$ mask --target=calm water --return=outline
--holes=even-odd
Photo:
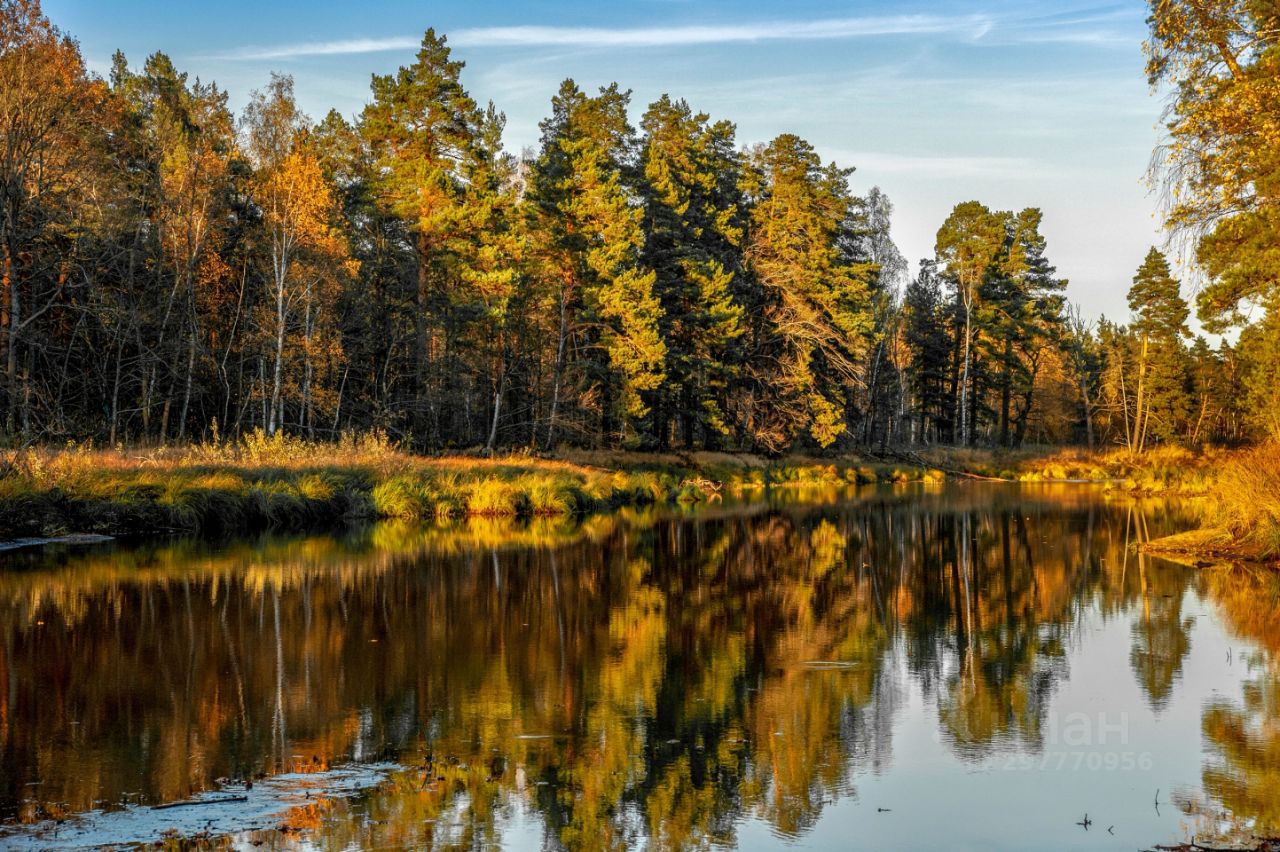
[[[0,570],[0,846],[152,840],[171,823],[188,834],[196,824],[268,847],[681,848],[1134,849],[1177,840],[1280,833],[1280,578],[1250,569],[1194,570],[1128,552],[1128,544],[1178,527],[1175,508],[1108,500],[1091,488],[956,485],[940,490],[868,490],[831,505],[713,508],[695,516],[627,515],[575,524],[478,522],[450,529],[385,526],[340,538],[274,539],[217,546],[188,543],[5,555]],[[251,802],[153,810],[213,789],[244,790],[243,778],[257,778]]]

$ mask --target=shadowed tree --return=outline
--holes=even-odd
[[[743,211],[736,181],[742,168],[733,149],[733,126],[725,122],[711,124],[706,114],[694,114],[686,103],[664,96],[649,107],[640,123],[644,133],[642,160],[644,175],[641,191],[645,204],[645,264],[655,272],[654,290],[664,309],[660,329],[667,346],[666,379],[653,393],[654,436],[660,448],[669,445],[669,424],[674,415],[683,423],[684,445],[693,446],[698,429],[707,438],[729,434],[723,398],[736,369],[732,345],[743,333],[743,309],[734,297],[733,280],[740,256]]]

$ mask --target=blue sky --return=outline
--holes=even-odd
[[[694,0],[534,0],[520,3],[465,0],[366,2],[243,0],[44,0],[47,15],[78,38],[91,67],[102,72],[118,47],[136,64],[156,49],[166,51],[182,69],[224,86],[236,107],[275,70],[293,74],[302,106],[317,119],[332,106],[352,117],[367,99],[369,77],[407,63],[427,26],[445,32],[467,66],[463,80],[475,98],[494,101],[508,115],[507,144],[513,151],[536,143],[538,123],[560,81],[569,75],[588,88],[616,81],[633,91],[634,117],[663,92],[685,98],[696,108],[737,122],[742,143],[764,142],[785,131],[811,140],[825,159],[856,168],[855,187],[880,186],[896,204],[894,236],[912,263],[931,252],[937,228],[955,203],[975,198],[997,209],[1043,208],[1050,258],[1071,282],[1070,295],[1092,315],[1124,316],[1129,281],[1150,245],[1162,242],[1154,201],[1143,180],[1158,133],[1161,100],[1148,91],[1142,71],[1145,5],[1137,0],[1113,3],[1040,0],[965,2]]]

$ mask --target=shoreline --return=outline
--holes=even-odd
[[[856,459],[825,461],[797,458],[768,462],[754,457],[719,454],[668,455],[583,453],[567,458],[445,456],[412,456],[385,444],[323,445],[290,438],[256,438],[240,444],[174,449],[143,454],[121,450],[37,450],[19,459],[10,458],[0,484],[0,546],[77,536],[199,535],[272,531],[308,531],[350,521],[497,518],[578,517],[648,505],[689,505],[776,488],[843,487],[875,483],[942,482],[948,477],[939,470]]]
[[[1268,500],[1280,486],[1280,474],[1270,471],[1280,455],[1273,446],[1199,453],[1165,447],[1139,455],[1116,451],[1002,451],[948,448],[871,452],[834,458],[792,456],[775,459],[708,451],[663,453],[568,451],[556,456],[416,456],[401,451],[376,435],[329,444],[258,433],[232,443],[152,450],[40,449],[8,454],[0,478],[0,550],[77,537],[248,534],[265,531],[304,532],[353,521],[491,518],[579,517],[648,505],[691,505],[727,497],[746,498],[768,489],[841,488],[878,483],[936,483],[971,480],[1029,484],[1090,483],[1127,496],[1192,498],[1202,505],[1202,527],[1143,544],[1144,552],[1280,565],[1280,522]],[[1249,496],[1239,493],[1242,478],[1252,486]],[[1255,511],[1241,517],[1241,498]]]

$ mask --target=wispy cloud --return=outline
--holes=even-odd
[[[979,15],[948,17],[925,15],[842,18],[802,22],[781,21],[720,25],[700,25],[622,29],[528,26],[482,28],[460,31],[453,40],[457,45],[472,47],[533,46],[624,47],[653,47],[774,41],[833,40],[880,36],[954,33],[978,39],[990,29],[992,22],[987,17]]]
[[[363,38],[317,42],[307,42],[269,46],[251,46],[219,54],[212,58],[234,60],[263,60],[376,53],[414,49],[420,45],[420,39],[409,37],[390,37],[386,38]]]
[[[451,44],[461,47],[539,47],[640,48],[777,41],[836,40],[898,35],[955,35],[976,41],[991,31],[993,20],[981,14],[952,17],[931,15],[904,15],[871,17],[851,17],[809,21],[768,21],[737,24],[626,28],[522,26],[461,29],[449,35]],[[220,59],[263,60],[374,53],[417,48],[420,39],[409,37],[383,38],[363,38],[240,48],[220,55]]]
[[[1012,44],[1032,45],[1043,44],[1048,45],[1057,44],[1091,46],[1102,48],[1132,48],[1144,37],[1146,24],[1143,10],[1137,6],[1126,4],[1079,9],[1064,9],[1052,14],[1015,17],[1004,20],[985,43],[994,47]]]

